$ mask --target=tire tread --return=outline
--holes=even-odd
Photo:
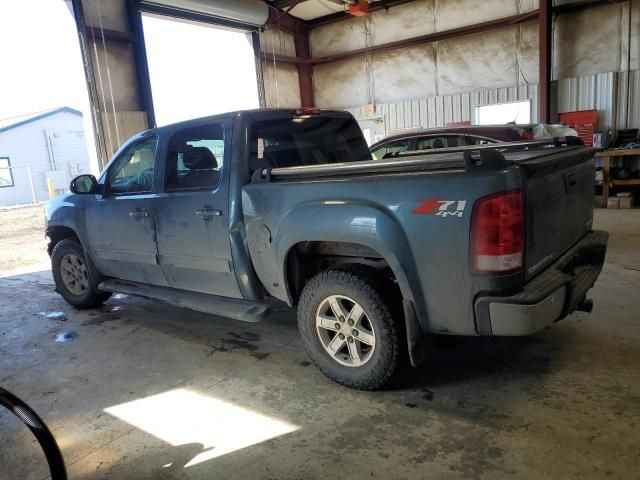
[[[67,238],[60,241],[54,246],[51,256],[52,268],[52,272],[57,290],[60,294],[68,303],[77,308],[82,309],[94,308],[99,306],[111,296],[110,292],[99,291],[90,278],[88,292],[82,297],[76,296],[68,292],[62,281],[58,267],[60,258],[66,253],[80,254],[86,265],[87,261],[82,247],[80,243],[74,239]]]
[[[314,324],[316,303],[314,298],[318,291],[327,286],[337,287],[341,289],[348,289],[355,288],[366,299],[368,314],[377,320],[375,327],[382,335],[377,335],[377,339],[384,338],[389,340],[383,344],[377,343],[375,348],[384,348],[384,361],[373,363],[367,377],[359,378],[342,374],[343,367],[327,358],[328,362],[319,361],[310,351],[310,357],[319,370],[335,382],[352,388],[364,390],[376,390],[382,388],[392,380],[400,365],[400,345],[398,328],[391,315],[388,307],[383,300],[382,293],[374,287],[382,284],[375,279],[376,270],[364,268],[339,268],[326,270],[316,275],[306,284],[300,297],[298,309],[298,323],[300,331],[308,351],[313,347],[317,337]],[[327,357],[323,350],[319,350],[320,358]],[[371,271],[373,278],[368,278],[367,270]]]

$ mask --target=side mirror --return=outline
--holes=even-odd
[[[77,194],[91,194],[96,192],[98,188],[98,183],[96,179],[93,175],[88,174],[84,174],[77,177],[73,179],[70,185],[70,189],[72,193]]]

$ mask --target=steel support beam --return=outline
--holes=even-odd
[[[542,123],[550,123],[551,120],[550,115],[551,65],[552,43],[552,23],[553,19],[552,0],[539,0],[539,13],[538,17],[539,33],[539,68],[538,91],[538,121]]]
[[[315,103],[313,87],[313,71],[309,38],[309,33],[310,29],[306,22],[297,19],[286,12],[274,9],[270,9],[269,22],[270,26],[292,35],[294,40],[295,53],[296,57],[290,57],[282,55],[273,55],[262,53],[262,58],[268,61],[273,61],[275,56],[275,61],[279,63],[287,63],[296,65],[299,83],[301,106],[306,107],[314,107]]]
[[[295,57],[276,55],[276,61],[295,64],[309,64],[313,65],[330,63],[371,54],[419,45],[472,34],[484,32],[508,26],[515,25],[536,20],[538,17],[538,11],[533,11],[527,13],[467,26],[421,36],[373,46],[352,51],[328,56],[308,59],[302,58],[299,54]],[[272,56],[266,57],[272,60]]]
[[[72,7],[74,18],[76,25],[86,81],[91,113],[91,117],[94,133],[94,139],[98,164],[101,170],[109,159],[108,154],[103,136],[104,132],[104,126],[102,121],[99,97],[96,85],[90,49],[90,44],[87,33],[89,28],[86,24],[83,8],[81,0],[72,0]]]
[[[270,26],[278,28],[282,31],[295,36],[300,32],[307,32],[310,28],[306,22],[291,15],[284,11],[273,8],[269,8],[269,17],[267,23]]]
[[[297,64],[300,93],[301,107],[315,107],[315,101],[313,87],[313,68],[311,64],[307,62]],[[311,60],[311,54],[309,40],[309,33],[307,28],[304,31],[294,36],[294,43],[296,56],[304,60]]]
[[[146,51],[141,10],[133,3],[128,1],[127,8],[127,14],[129,22],[129,27],[132,33],[134,39],[133,48],[136,67],[136,77],[141,105],[146,114],[148,127],[152,128],[156,127],[156,123],[154,105],[152,94],[150,76]]]
[[[94,37],[100,37],[104,36],[105,40],[114,41],[118,41],[122,42],[131,43],[135,41],[135,36],[127,32],[123,32],[115,31],[107,29],[101,29],[94,27],[86,27],[87,33]]]

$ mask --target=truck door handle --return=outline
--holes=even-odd
[[[201,210],[196,210],[194,213],[195,215],[200,216],[205,220],[209,220],[213,218],[215,216],[222,216],[222,211],[219,209],[214,209],[209,205],[204,205]]]
[[[576,177],[574,172],[568,172],[570,173],[566,173],[564,178],[565,182],[565,189],[566,193],[570,193],[576,186],[577,180],[576,182]]]
[[[147,217],[149,216],[149,212],[140,208],[137,208],[132,211],[129,212],[129,216],[135,218]]]

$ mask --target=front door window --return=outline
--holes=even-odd
[[[153,180],[156,146],[156,139],[152,138],[133,144],[124,151],[109,170],[107,182],[108,189],[111,194],[151,193],[153,186]]]

